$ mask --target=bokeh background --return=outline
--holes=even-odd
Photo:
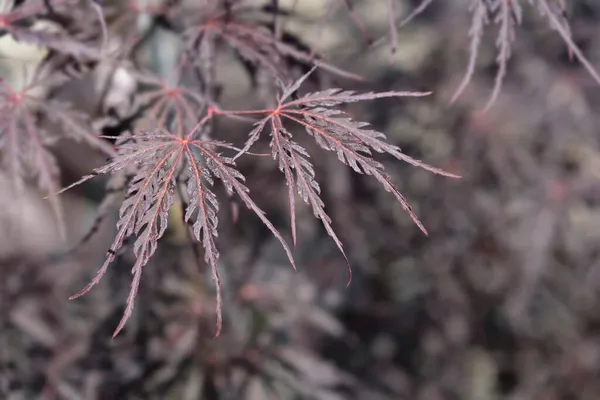
[[[468,0],[435,1],[420,15],[398,31],[398,49],[393,55],[388,41],[368,43],[388,32],[389,2],[380,0],[334,2],[301,0],[281,3],[301,15],[287,22],[286,28],[325,53],[329,62],[366,77],[361,83],[322,74],[331,86],[367,90],[433,90],[429,97],[380,100],[351,105],[352,114],[372,123],[411,156],[463,175],[459,180],[443,178],[385,157],[380,158],[429,231],[426,237],[375,180],[358,175],[314,146],[311,150],[328,211],[349,256],[355,277],[348,288],[345,261],[307,207],[298,207],[299,241],[295,253],[299,271],[293,272],[277,242],[241,204],[223,205],[219,241],[225,303],[223,333],[215,340],[214,290],[208,269],[196,259],[182,225],[179,208],[173,207],[170,228],[146,268],[133,317],[119,337],[110,337],[123,312],[133,257],[130,249],[123,251],[100,285],[79,300],[66,300],[86,283],[100,265],[115,231],[116,207],[91,240],[68,257],[59,256],[85,234],[95,218],[105,183],[102,179],[63,195],[69,234],[67,243],[59,240],[50,210],[34,188],[16,197],[5,175],[0,175],[0,399],[324,399],[596,400],[600,398],[600,161],[599,145],[600,87],[576,61],[571,60],[566,45],[534,8],[524,1],[525,21],[519,29],[501,94],[489,112],[480,112],[491,92],[497,67],[494,27],[484,39],[473,80],[455,104],[448,102],[464,74],[468,59],[470,17]],[[269,157],[249,157],[239,162],[254,199],[289,238],[287,192],[282,176]],[[594,66],[600,67],[600,3],[594,0],[570,1],[567,9],[574,39]],[[234,108],[258,98],[241,66],[225,53],[219,73],[225,103]],[[3,78],[17,82],[25,76],[23,68],[42,56],[40,49],[17,44],[5,35],[0,40]],[[57,146],[66,185],[105,161],[82,146],[66,143]],[[109,73],[101,65],[96,71],[69,82],[59,94],[90,113],[98,83]],[[160,29],[142,52],[152,69],[167,72],[177,56],[176,39]],[[222,124],[223,136],[241,145],[249,127],[239,122]],[[118,92],[132,89],[124,72],[110,101],[117,112],[126,106]],[[396,0],[398,15],[408,15],[420,1]],[[106,10],[119,13],[119,2],[105,2]],[[15,67],[14,58],[29,60]]]

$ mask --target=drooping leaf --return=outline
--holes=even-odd
[[[135,171],[135,175],[128,185],[125,198],[120,209],[116,235],[107,253],[105,261],[89,284],[70,299],[82,296],[98,284],[128,237],[136,237],[133,247],[136,260],[132,270],[133,276],[124,314],[112,337],[122,330],[132,313],[143,269],[156,250],[158,241],[165,232],[168,222],[168,213],[175,199],[176,180],[181,176],[187,176],[188,207],[185,211],[185,221],[192,221],[193,235],[203,246],[205,253],[205,261],[210,265],[217,292],[217,337],[222,328],[222,306],[221,283],[217,265],[219,254],[216,246],[218,205],[216,196],[211,189],[216,179],[222,182],[228,192],[237,195],[247,207],[255,213],[281,243],[291,263],[295,267],[291,251],[284,239],[249,195],[249,189],[243,184],[244,176],[235,169],[233,160],[216,153],[214,148],[231,147],[225,142],[192,139],[193,134],[200,128],[201,123],[184,138],[167,132],[150,132],[119,137],[117,142],[118,152],[112,161],[65,189],[61,192],[96,176],[126,170]],[[189,173],[183,174],[186,169]]]

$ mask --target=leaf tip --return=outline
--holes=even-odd
[[[221,327],[219,326],[218,325],[217,330],[214,336],[213,335],[213,340],[215,340],[219,338],[221,333]]]
[[[86,294],[91,288],[90,284],[83,289],[76,293],[72,295],[67,299],[71,300],[74,300]]]
[[[217,308],[216,312],[217,314],[216,331],[213,337],[214,340],[218,339],[221,333],[222,329],[222,320],[223,322],[222,313],[222,304],[220,296],[220,288],[216,290],[219,292],[217,296]]]

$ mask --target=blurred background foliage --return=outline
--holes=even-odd
[[[462,180],[446,179],[389,159],[382,160],[430,232],[426,238],[388,194],[372,180],[357,175],[328,155],[314,159],[330,215],[352,263],[354,278],[348,289],[345,261],[307,208],[299,207],[298,273],[291,269],[276,242],[252,215],[223,206],[220,241],[225,323],[221,336],[214,340],[214,293],[208,270],[196,260],[175,207],[168,232],[145,271],[134,315],[121,335],[111,341],[111,333],[120,318],[128,288],[132,254],[124,251],[98,288],[74,302],[66,299],[85,284],[101,263],[114,231],[114,217],[105,222],[96,237],[69,258],[55,257],[83,236],[94,218],[101,194],[100,182],[64,195],[70,243],[60,242],[49,209],[33,188],[16,198],[0,175],[0,399],[335,399],[596,400],[600,398],[600,155],[598,142],[600,89],[578,63],[570,60],[565,44],[531,8],[518,34],[507,77],[495,106],[481,114],[496,74],[494,34],[485,38],[473,81],[455,104],[448,101],[462,78],[468,59],[469,1],[434,1],[426,11],[399,31],[397,52],[392,55],[388,41],[370,48],[367,41],[388,32],[387,1],[354,1],[351,12],[339,5],[328,15],[325,1],[281,2],[301,15],[285,25],[295,36],[325,52],[328,61],[366,77],[361,84],[324,75],[334,86],[367,90],[433,90],[432,96],[418,99],[370,101],[350,110],[383,131],[409,155],[461,174]],[[280,173],[266,157],[240,162],[255,200],[284,232],[288,231],[286,189]],[[576,42],[595,66],[600,66],[600,2],[589,0],[569,3],[568,16]],[[218,74],[224,103],[235,107],[259,97],[241,68],[225,54]],[[2,76],[15,82],[27,75],[22,67],[42,58],[41,50],[13,42],[7,34],[0,41]],[[154,70],[168,75],[177,54],[177,42],[169,32],[157,30],[139,55]],[[77,145],[67,144],[59,149],[64,183],[69,183],[104,161]],[[108,66],[100,65],[95,71],[67,84],[62,93],[89,113]],[[224,137],[243,144],[246,125],[223,123]],[[105,3],[109,25],[123,12],[118,1]],[[127,111],[117,89],[109,100],[117,113]],[[419,1],[398,0],[399,15],[407,15]],[[124,74],[113,85],[126,93],[132,84]],[[145,30],[148,23],[139,15],[132,20]]]

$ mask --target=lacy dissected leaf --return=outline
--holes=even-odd
[[[55,194],[59,187],[59,172],[55,158],[50,149],[53,143],[59,139],[64,138],[84,142],[110,156],[114,154],[112,147],[100,138],[90,127],[85,115],[74,111],[67,104],[38,98],[31,93],[37,86],[39,81],[35,79],[18,92],[5,82],[0,80],[0,117],[2,121],[0,125],[0,165],[7,170],[17,190],[27,181],[34,181],[45,194]],[[50,202],[62,236],[66,236],[63,210],[56,196],[50,196]]]
[[[144,112],[144,116],[137,125],[137,129],[146,130],[150,129],[159,130],[165,130],[178,133],[176,134],[182,138],[184,132],[187,132],[192,129],[198,120],[197,116],[202,115],[206,108],[206,100],[196,91],[183,86],[170,86],[164,81],[149,73],[132,73],[140,83],[152,87],[148,91],[143,92],[136,97],[134,109],[141,107],[148,108]]]
[[[285,63],[286,58],[292,60],[298,64],[311,66],[317,64],[324,70],[338,75],[356,79],[362,79],[361,77],[325,62],[313,51],[301,44],[299,40],[292,35],[282,31],[276,32],[260,22],[247,18],[243,18],[243,11],[231,14],[226,3],[219,2],[218,5],[210,4],[191,12],[189,26],[186,33],[190,47],[199,50],[201,62],[208,63],[214,59],[215,43],[217,38],[234,49],[241,58],[251,63],[267,70],[273,75],[287,82],[289,81],[289,67]]]
[[[304,128],[307,133],[312,136],[321,148],[336,153],[340,161],[349,166],[357,173],[371,175],[380,182],[387,191],[392,193],[422,231],[427,232],[404,197],[392,182],[391,178],[385,171],[383,165],[372,158],[373,152],[390,154],[396,158],[434,173],[450,177],[459,177],[424,163],[403,153],[399,147],[387,142],[384,133],[372,129],[369,123],[355,121],[343,111],[335,107],[347,103],[391,97],[424,96],[429,93],[392,91],[379,93],[370,92],[361,94],[340,89],[330,89],[306,94],[295,100],[288,100],[309,76],[310,72],[292,84],[284,87],[276,108],[271,110],[232,112],[224,112],[236,115],[268,114],[256,123],[243,149],[238,154],[236,158],[248,151],[265,129],[270,129],[272,153],[286,179],[291,212],[292,231],[295,239],[294,190],[298,193],[304,201],[312,207],[314,215],[321,220],[327,232],[333,239],[343,255],[342,244],[331,227],[331,221],[325,212],[312,166],[308,159],[308,152],[293,140],[293,136],[284,126],[283,120],[292,121]]]
[[[136,172],[127,189],[125,199],[120,209],[117,227],[118,231],[108,252],[105,261],[91,282],[81,291],[70,298],[76,298],[86,293],[99,282],[127,238],[131,236],[136,236],[133,248],[136,259],[132,272],[133,277],[124,315],[115,331],[114,337],[120,332],[131,315],[141,278],[142,270],[156,250],[158,241],[164,233],[168,222],[168,212],[174,201],[176,180],[183,176],[187,181],[188,204],[185,213],[185,221],[192,221],[193,235],[204,246],[206,262],[210,265],[217,292],[217,336],[222,327],[222,306],[221,285],[217,265],[219,254],[216,246],[218,205],[216,196],[211,189],[216,179],[222,182],[228,192],[237,195],[249,209],[255,213],[281,243],[293,266],[294,264],[291,251],[285,241],[260,209],[249,196],[249,189],[243,184],[244,176],[234,168],[233,160],[216,153],[214,148],[231,147],[223,142],[191,139],[193,131],[185,138],[168,133],[147,133],[118,137],[118,153],[112,161],[64,190],[100,174],[114,173],[125,169]]]

